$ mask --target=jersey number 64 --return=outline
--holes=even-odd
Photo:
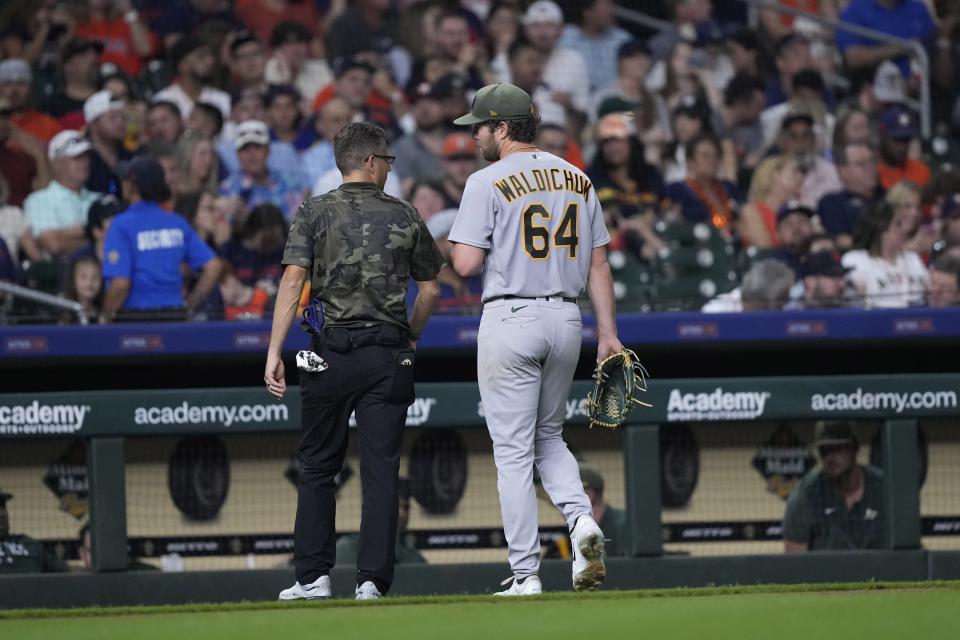
[[[552,216],[542,203],[532,203],[525,208],[522,214],[522,228],[524,249],[531,258],[537,260],[543,260],[547,258],[550,251],[551,239],[550,232],[547,226],[536,224],[540,220],[549,220]],[[553,245],[558,248],[563,247],[567,248],[569,258],[573,259],[577,258],[577,249],[579,241],[578,232],[578,203],[574,202],[568,204],[556,230],[553,235]]]

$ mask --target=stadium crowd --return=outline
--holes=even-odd
[[[664,0],[644,2],[642,9],[672,22],[657,33],[618,17],[613,0],[117,0],[8,0],[0,11],[0,279],[78,301],[93,318],[114,319],[101,311],[112,281],[127,281],[116,320],[154,317],[263,318],[268,311],[281,273],[280,259],[290,219],[303,199],[340,184],[330,141],[349,121],[372,121],[386,130],[395,159],[385,191],[414,203],[443,251],[466,180],[482,163],[470,132],[452,129],[452,119],[466,111],[477,88],[492,82],[512,82],[531,93],[542,120],[536,144],[588,171],[612,232],[618,273],[643,272],[655,308],[700,308],[710,311],[843,306],[887,307],[960,305],[960,5],[950,0],[779,0],[779,4],[920,42],[930,58],[926,68],[904,46],[881,43],[803,18],[762,8],[755,27],[742,0]],[[475,311],[481,286],[444,268],[442,310]],[[932,88],[932,136],[922,138],[916,100],[927,81]],[[160,163],[166,189],[149,188],[157,206],[143,204],[150,177],[140,156]],[[38,312],[20,299],[5,295],[3,318],[12,323]],[[620,289],[621,308],[636,305],[631,288]],[[157,208],[180,215],[187,224],[167,224]],[[184,303],[170,305],[172,286]]]

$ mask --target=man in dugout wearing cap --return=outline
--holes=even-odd
[[[629,539],[627,515],[625,510],[616,508],[606,503],[604,496],[604,478],[598,469],[582,462],[579,466],[580,475],[584,490],[590,501],[594,519],[608,538],[605,542],[605,557],[629,555]]]
[[[885,512],[882,502],[882,471],[871,466],[858,464],[856,460],[859,444],[850,423],[845,421],[820,421],[815,426],[815,445],[821,462],[819,468],[810,471],[798,484],[788,499],[783,524],[784,547],[787,554],[811,550],[845,550],[882,548]]]
[[[14,496],[0,488],[0,574],[38,572],[63,572],[67,571],[66,563],[57,559],[45,550],[40,542],[26,535],[11,533],[9,514],[7,510],[7,502]]]

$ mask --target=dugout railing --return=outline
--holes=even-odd
[[[917,420],[935,418],[951,421],[959,415],[960,375],[930,375],[652,380],[647,396],[654,408],[637,410],[618,441],[623,457],[623,500],[630,524],[629,559],[612,559],[611,582],[614,586],[690,585],[716,583],[861,579],[916,579],[948,576],[960,567],[960,552],[921,550],[921,534],[935,530],[941,535],[957,535],[960,516],[955,512],[921,520],[919,482],[922,452],[918,447]],[[746,530],[751,539],[777,538],[777,523],[699,523],[696,527],[663,522],[663,441],[689,422],[720,430],[723,424],[820,419],[879,420],[879,460],[884,470],[884,502],[887,513],[884,552],[811,554],[803,559],[782,556],[678,557],[670,549],[671,531],[683,531],[703,540]],[[128,443],[142,437],[262,434],[290,437],[299,429],[299,396],[293,387],[282,402],[273,402],[261,388],[6,394],[0,397],[0,444],[27,439],[85,439],[94,575],[86,578],[180,585],[165,598],[196,599],[182,588],[184,578],[167,573],[146,576],[128,572],[128,550],[143,550],[144,542],[128,536],[128,504],[125,476]],[[483,425],[482,408],[475,383],[423,383],[407,418],[411,437],[424,430],[474,429]],[[0,606],[22,605],[52,589],[63,589],[62,602],[91,597],[63,586],[84,576],[0,576]],[[458,582],[457,575],[473,576],[505,571],[500,564],[423,566],[403,570],[431,577],[418,580],[415,588],[427,592],[452,588],[462,591],[484,586],[479,582]],[[576,381],[568,401],[568,431],[581,439],[610,437],[606,432],[586,433],[583,403],[589,384]],[[188,536],[171,542],[183,549],[222,546],[257,554],[257,538]],[[251,584],[292,576],[288,569],[248,571]],[[456,530],[435,532],[434,538],[464,541]],[[276,551],[282,537],[258,549]],[[560,571],[548,562],[544,570]],[[143,601],[157,601],[145,592]]]

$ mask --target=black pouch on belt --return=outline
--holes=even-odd
[[[395,346],[401,343],[402,336],[401,331],[396,325],[384,323],[380,327],[376,336],[376,344],[380,346]]]
[[[348,330],[344,328],[334,327],[326,328],[324,339],[326,346],[333,351],[341,353],[349,352],[353,346],[350,334]]]

